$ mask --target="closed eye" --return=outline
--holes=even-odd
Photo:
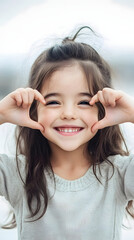
[[[47,105],[56,105],[61,104],[57,101],[50,101],[45,104]],[[93,106],[91,105],[90,105],[89,101],[82,101],[78,104],[80,105],[84,105]]]
[[[82,101],[78,104],[83,105],[87,105],[91,106],[89,102],[90,101]]]
[[[56,101],[49,101],[51,102],[47,102],[46,105],[56,105],[60,103]]]

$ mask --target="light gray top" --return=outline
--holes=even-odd
[[[15,159],[4,155],[0,155],[0,195],[4,196],[14,208],[17,222],[18,232],[18,239],[21,240],[94,240],[120,240],[121,227],[125,209],[128,201],[134,199],[134,156],[132,155],[128,157],[117,155],[108,158],[115,166],[114,176],[108,181],[106,180],[112,175],[112,167],[107,163],[102,163],[101,168],[102,176],[98,175],[102,183],[102,184],[99,183],[93,173],[92,167],[89,168],[85,175],[78,179],[74,180],[66,180],[56,175],[55,174],[56,186],[56,190],[54,190],[54,184],[51,175],[45,171],[48,184],[48,194],[51,198],[49,202],[47,210],[44,216],[39,220],[31,223],[27,222],[27,216],[30,214],[27,206],[26,197],[22,182],[17,171]],[[24,174],[25,158],[22,154],[19,158],[21,172],[25,178]],[[98,169],[97,172],[99,174]]]

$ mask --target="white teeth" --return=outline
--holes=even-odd
[[[61,128],[58,128],[58,131],[68,133],[69,131],[69,133],[73,132],[77,132],[81,129],[79,128],[63,128],[65,129]]]

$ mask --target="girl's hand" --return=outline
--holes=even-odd
[[[105,88],[101,91],[98,91],[98,93],[92,97],[91,101],[90,102],[91,105],[95,104],[97,102],[101,102],[105,110],[105,117],[101,120],[97,122],[93,125],[92,130],[93,132],[97,130],[98,129],[102,129],[102,128],[118,124],[126,122],[130,122],[134,123],[134,98],[121,91],[117,91],[109,88]]]
[[[37,122],[32,120],[29,115],[29,111],[32,103],[34,99],[39,101],[43,104],[45,104],[45,102],[44,98],[41,94],[40,92],[31,88],[19,88],[5,97],[5,98],[0,101],[0,123],[2,123],[9,122],[17,125],[29,127],[34,129],[38,129],[42,131],[44,130],[42,126],[42,125]]]

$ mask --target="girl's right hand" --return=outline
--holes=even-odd
[[[7,122],[8,122],[21,126],[25,126],[30,128],[37,129],[43,131],[44,129],[41,124],[40,124],[37,122],[32,120],[29,115],[29,111],[33,100],[37,100],[41,102],[42,104],[46,104],[45,103],[44,97],[43,97],[40,92],[31,88],[20,88],[16,90],[7,95],[7,96],[0,101],[0,124]]]

